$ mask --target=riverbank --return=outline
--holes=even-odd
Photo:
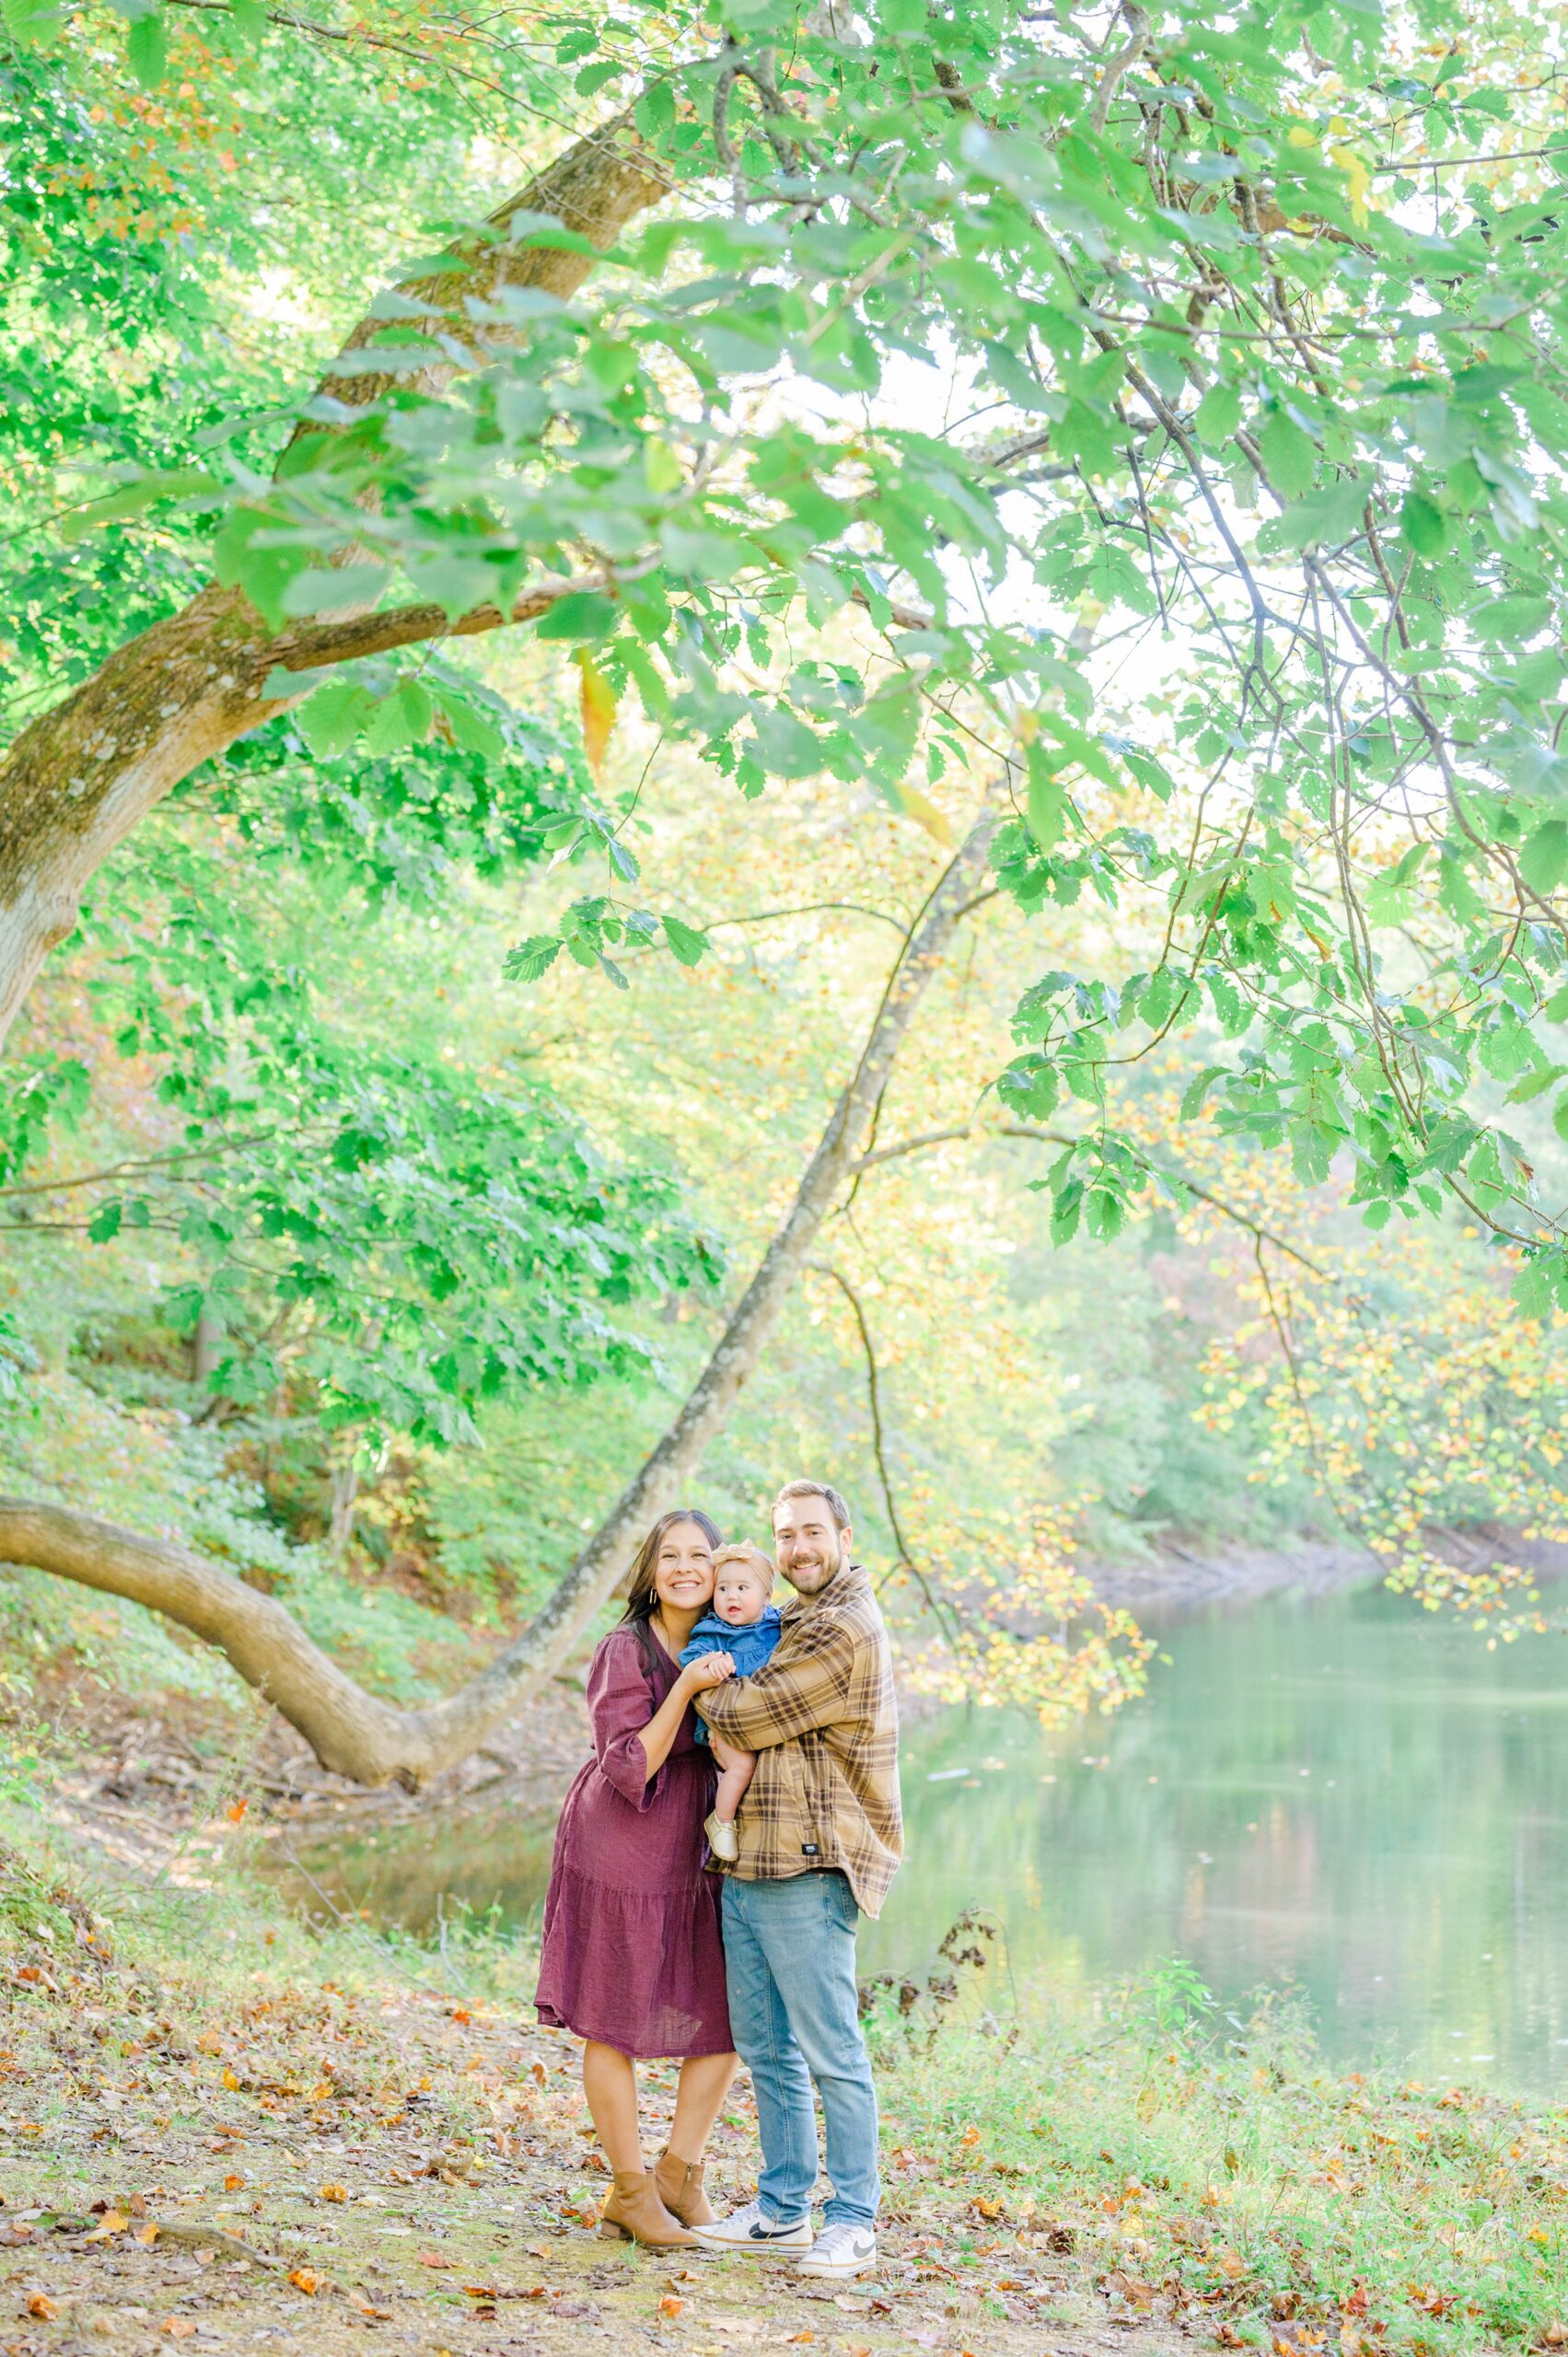
[[[6,2130],[0,2185],[0,2341],[13,2357],[107,2346],[141,2357],[186,2338],[202,2350],[340,2355],[351,2343],[431,2357],[543,2357],[598,2345],[694,2357],[744,2346],[796,2345],[842,2356],[1176,2357],[1182,2349],[1256,2347],[1268,2357],[1444,2357],[1490,2348],[1555,2351],[1568,2342],[1568,2115],[1468,2090],[1326,2073],[1286,2012],[1219,2026],[1194,1978],[1177,1968],[1070,2008],[1032,2001],[999,1979],[984,1922],[959,1926],[928,1980],[890,1980],[866,1991],[885,2107],[883,2262],[873,2279],[836,2290],[715,2262],[660,2263],[597,2238],[591,2221],[605,2182],[586,2128],[573,2042],[531,2024],[527,1947],[459,1933],[436,1950],[341,1927],[319,1937],[272,1908],[232,1858],[211,1862],[203,1888],[74,1852],[9,1810],[0,1813],[0,2114]],[[721,2122],[713,2167],[722,2196],[750,2192],[755,2119],[743,2089]],[[670,2074],[649,2072],[651,2137],[668,2115]]]

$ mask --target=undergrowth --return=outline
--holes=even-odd
[[[987,1959],[984,1922],[958,1927],[929,1982],[880,1988],[870,2014],[882,2080],[899,2125],[890,2157],[891,2185],[937,2181],[966,2205],[979,2243],[1049,2215],[1091,2263],[1096,2281],[1122,2314],[1179,2316],[1225,2347],[1260,2346],[1279,2356],[1327,2348],[1354,2357],[1399,2349],[1419,2357],[1491,2347],[1568,2348],[1568,2107],[1507,2099],[1476,2088],[1327,2069],[1297,2009],[1275,1996],[1261,1996],[1249,2021],[1218,2026],[1209,1991],[1179,1961],[1073,2012],[1040,1990],[999,2014],[986,2010],[975,1983]],[[956,1953],[973,1975],[967,1990],[950,1964]]]

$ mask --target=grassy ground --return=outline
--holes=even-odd
[[[528,1959],[482,1940],[449,1942],[444,1956],[374,1945],[348,1930],[319,1939],[277,1915],[229,1868],[206,1889],[113,1879],[79,1851],[67,1858],[36,1818],[0,1820],[0,2348],[16,2357],[107,2348],[337,2352],[351,2344],[472,2357],[609,2347],[688,2353],[788,2343],[835,2353],[937,2351],[1035,2357],[1043,2343],[1091,2351],[1126,2345],[1053,2222],[1042,2215],[1001,2225],[985,2214],[992,2178],[965,2160],[957,2195],[894,2171],[884,2264],[869,2282],[812,2289],[783,2267],[702,2258],[672,2266],[596,2236],[596,2211],[605,2182],[586,2128],[574,2041],[534,2028],[524,2003]],[[755,2118],[740,2089],[716,2139],[714,2176],[737,2199],[752,2191]],[[669,2073],[649,2073],[651,2140],[672,2097]],[[1150,2353],[1176,2345],[1168,2331],[1139,2333]]]
[[[955,2000],[940,1985],[874,1991],[873,2026],[886,2102],[887,2217],[877,2276],[835,2293],[776,2270],[701,2258],[674,2267],[596,2238],[592,2221],[604,2181],[586,2128],[573,2042],[531,2025],[526,1955],[472,1935],[435,1955],[343,1928],[319,1937],[278,1912],[235,1864],[208,1858],[207,1888],[119,1866],[39,1817],[0,1805],[0,2348],[16,2357],[105,2348],[337,2352],[347,2345],[475,2357],[609,2347],[687,2353],[789,2344],[834,2352],[962,2351],[983,2357],[1257,2346],[1272,2357],[1568,2346],[1568,2118],[1476,2094],[1327,2075],[1286,2020],[1265,2015],[1245,2038],[1215,2039],[1191,1980],[1175,1969],[1076,2022],[992,2014],[981,1933],[954,1941]],[[740,2089],[718,2133],[714,2172],[726,2194],[750,2192],[755,2119]],[[669,2074],[650,2073],[651,2113],[668,2112]]]

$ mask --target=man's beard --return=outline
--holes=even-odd
[[[815,1559],[809,1563],[803,1562],[792,1566],[786,1573],[799,1594],[815,1594],[830,1584],[842,1568],[842,1557],[837,1559]]]

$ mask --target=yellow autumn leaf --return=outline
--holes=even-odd
[[[592,773],[598,781],[618,712],[616,695],[586,648],[578,648],[572,656],[580,672],[580,707],[586,755]]]
[[[892,798],[896,807],[918,824],[944,848],[952,849],[956,843],[952,830],[945,815],[920,790],[903,783],[892,790]]]
[[[1354,149],[1346,145],[1338,145],[1329,150],[1330,157],[1346,176],[1353,220],[1359,226],[1365,226],[1369,218],[1369,209],[1366,199],[1372,184],[1372,174],[1366,164]]]

